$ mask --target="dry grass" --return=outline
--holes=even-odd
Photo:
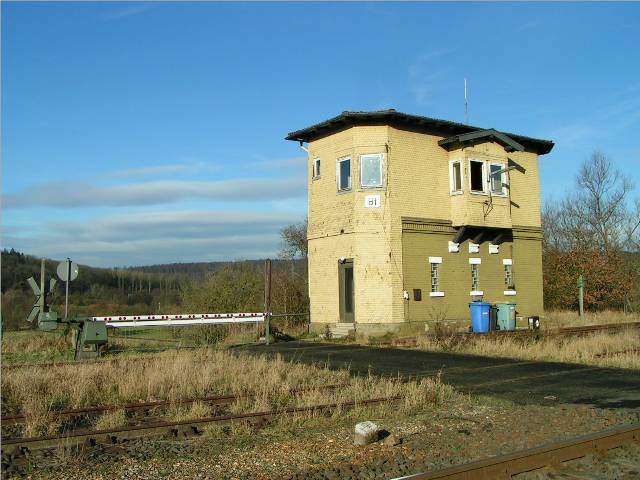
[[[436,405],[456,395],[451,388],[433,379],[405,383],[397,379],[382,379],[375,377],[352,378],[347,370],[336,371],[326,368],[286,362],[279,358],[273,359],[249,355],[239,355],[224,351],[197,350],[186,352],[168,352],[158,355],[120,362],[67,365],[49,368],[25,367],[2,372],[2,399],[4,413],[25,413],[28,417],[27,428],[40,433],[51,425],[57,427],[48,414],[52,409],[85,407],[129,402],[191,398],[209,395],[245,395],[230,407],[236,413],[344,402],[376,397],[404,396],[400,409],[405,411]],[[208,405],[195,403],[189,406],[175,407],[167,413],[173,419],[184,419],[211,415]],[[106,415],[98,421],[102,424],[119,424],[123,419],[122,413]],[[346,384],[340,388],[323,390],[320,386]],[[300,394],[293,393],[294,389],[311,389]]]
[[[2,343],[2,359],[3,363],[19,363],[27,361],[42,361],[56,359],[72,359],[72,354],[71,345],[65,338],[61,332],[23,331],[21,332],[7,332],[3,334]]]
[[[493,357],[501,357],[539,361],[552,361],[570,363],[576,363],[607,367],[634,369],[640,369],[640,332],[636,328],[617,333],[610,333],[602,332],[580,337],[551,337],[538,340],[525,340],[512,337],[508,337],[497,339],[487,339],[478,337],[461,342],[459,337],[420,337],[418,348],[433,351],[446,351]]]
[[[124,426],[127,424],[127,418],[124,409],[120,409],[118,410],[109,411],[103,414],[96,420],[95,425],[96,430],[112,429]]]
[[[640,321],[640,315],[636,313],[626,313],[618,311],[585,312],[584,318],[580,319],[578,312],[570,311],[548,311],[542,321],[542,328],[558,328],[576,326],[636,322]]]

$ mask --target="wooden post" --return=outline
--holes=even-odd
[[[265,329],[265,342],[268,346],[269,342],[270,330],[271,304],[271,260],[267,259],[265,262],[265,280],[264,303]]]

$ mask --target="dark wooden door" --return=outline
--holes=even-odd
[[[353,259],[347,259],[343,263],[339,263],[340,303],[340,322],[354,322],[354,280]]]

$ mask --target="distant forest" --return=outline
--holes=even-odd
[[[231,309],[237,305],[222,296],[243,297],[243,307],[262,310],[262,295],[264,280],[264,259],[230,262],[179,263],[125,268],[100,268],[80,265],[78,278],[70,283],[70,315],[97,315],[163,313],[181,313],[185,308],[189,310],[199,307]],[[40,283],[41,259],[18,251],[4,249],[2,253],[1,278],[2,304],[2,322],[6,329],[30,328],[25,319],[36,299],[26,280],[33,276]],[[283,302],[274,291],[274,308],[282,304],[288,307],[287,313],[297,310],[307,311],[306,288],[306,261],[298,259],[273,261],[273,272],[274,284],[280,284],[280,288],[291,293],[293,282],[300,285],[294,288],[297,293]],[[243,281],[254,288],[250,294],[225,291],[224,296],[216,287],[216,283],[233,281],[239,275],[243,275]],[[54,294],[50,299],[52,309],[60,313],[64,313],[64,282],[59,280]],[[60,261],[45,259],[47,286],[50,278],[56,277],[56,269]]]

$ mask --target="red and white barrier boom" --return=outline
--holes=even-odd
[[[112,316],[92,317],[92,321],[98,321],[105,322],[108,327],[118,328],[133,327],[156,326],[174,326],[219,324],[259,323],[264,321],[265,317],[264,313],[234,313],[220,314],[209,313],[205,314],[188,314],[166,315],[145,315],[123,316]]]

